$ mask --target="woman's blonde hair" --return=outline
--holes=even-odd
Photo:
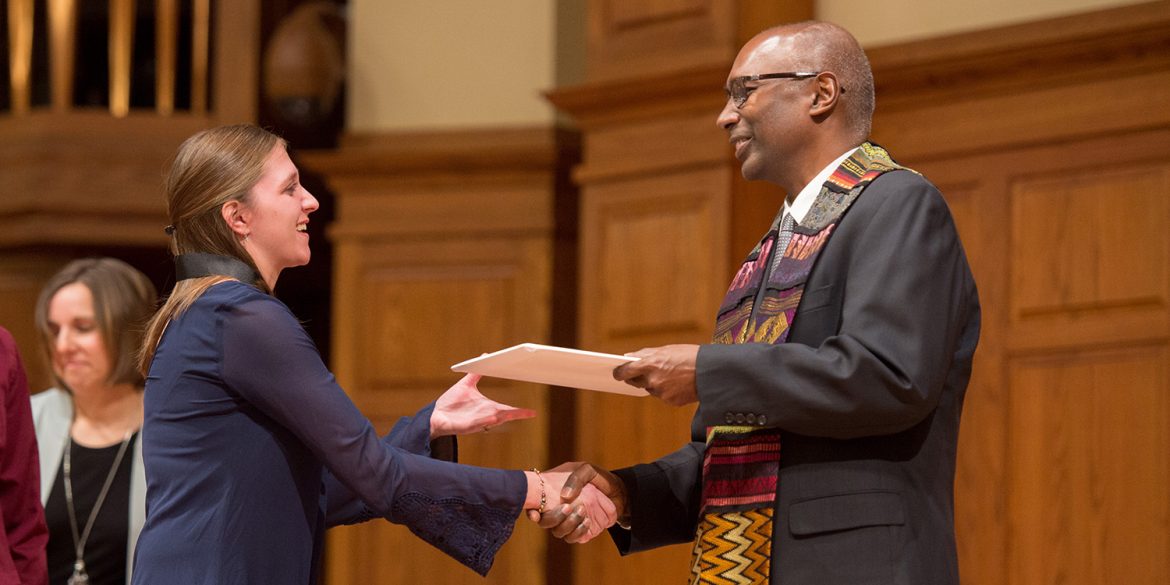
[[[40,347],[42,355],[51,366],[55,335],[49,323],[49,304],[60,289],[72,284],[83,284],[91,292],[95,321],[111,363],[107,384],[130,384],[139,388],[144,384],[135,360],[144,335],[144,328],[157,303],[157,293],[155,287],[145,275],[125,262],[112,258],[89,258],[72,261],[50,278],[41,291],[36,304],[35,319],[41,342]],[[58,374],[55,367],[51,367],[57,387],[70,390]]]
[[[243,262],[258,272],[254,262],[220,214],[222,206],[229,201],[249,202],[251,189],[261,178],[267,158],[277,146],[288,148],[282,138],[253,125],[230,125],[204,130],[188,138],[180,147],[171,165],[165,184],[165,193],[172,232],[171,254],[204,253],[231,257]],[[172,293],[147,325],[145,338],[139,353],[138,369],[145,377],[166,324],[181,314],[212,285],[225,280],[221,275],[179,280]],[[262,280],[251,283],[266,292],[271,292]]]

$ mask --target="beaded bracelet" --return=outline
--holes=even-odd
[[[540,481],[540,486],[541,490],[540,497],[540,501],[538,511],[541,515],[545,512],[546,501],[546,496],[545,483],[542,476],[540,472],[535,466],[532,470],[536,475]]]

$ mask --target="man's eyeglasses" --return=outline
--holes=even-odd
[[[737,108],[742,107],[748,99],[750,90],[754,90],[756,88],[746,88],[745,83],[768,79],[805,79],[817,76],[821,72],[783,72],[781,73],[773,73],[749,75],[732,78],[729,82],[726,92]]]

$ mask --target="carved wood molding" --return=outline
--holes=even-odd
[[[787,0],[783,2],[772,0],[657,0],[653,2],[631,2],[620,0],[591,0],[587,24],[588,58],[587,68],[590,81],[629,79],[662,72],[679,71],[708,66],[726,67],[743,42],[767,26],[804,20],[813,17],[815,6],[813,0]]]
[[[911,164],[971,152],[1041,145],[1170,127],[1170,42],[1170,2],[1155,2],[867,50],[878,86],[873,136]]]
[[[1170,63],[1170,2],[1147,3],[1022,24],[867,49],[877,86],[879,107],[885,109],[912,105],[923,100],[962,98],[973,93],[1001,93],[1039,85],[1075,83],[1094,76],[1115,76],[1166,68]]]
[[[443,174],[546,170],[555,162],[557,138],[563,131],[548,127],[530,127],[475,130],[459,130],[351,133],[343,137],[340,148],[330,151],[305,151],[297,153],[298,159],[330,178],[377,175],[389,178]]]
[[[295,156],[306,168],[321,173],[337,197],[338,217],[328,232],[333,239],[437,235],[453,232],[550,232],[554,224],[553,193],[557,188],[558,172],[563,172],[562,160],[576,160],[578,145],[575,133],[551,126],[478,130],[352,134],[344,137],[340,148],[332,151],[305,151]]]
[[[174,116],[161,123],[155,115],[133,113],[117,120],[103,113],[73,112],[69,113],[33,113],[27,116],[0,119],[0,132],[6,139],[0,143],[0,182],[5,192],[0,199],[0,247],[66,244],[99,245],[165,246],[165,204],[162,193],[163,176],[170,158],[184,138],[208,125],[206,117]]]
[[[648,119],[656,116],[697,110],[714,111],[725,97],[722,90],[730,63],[644,76],[637,79],[596,82],[572,87],[559,88],[545,95],[558,108],[572,116],[583,130],[588,130],[630,121]]]

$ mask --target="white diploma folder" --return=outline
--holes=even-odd
[[[637,396],[648,396],[645,390],[614,379],[612,374],[613,368],[640,358],[530,343],[524,343],[452,365],[452,371],[545,384]]]

